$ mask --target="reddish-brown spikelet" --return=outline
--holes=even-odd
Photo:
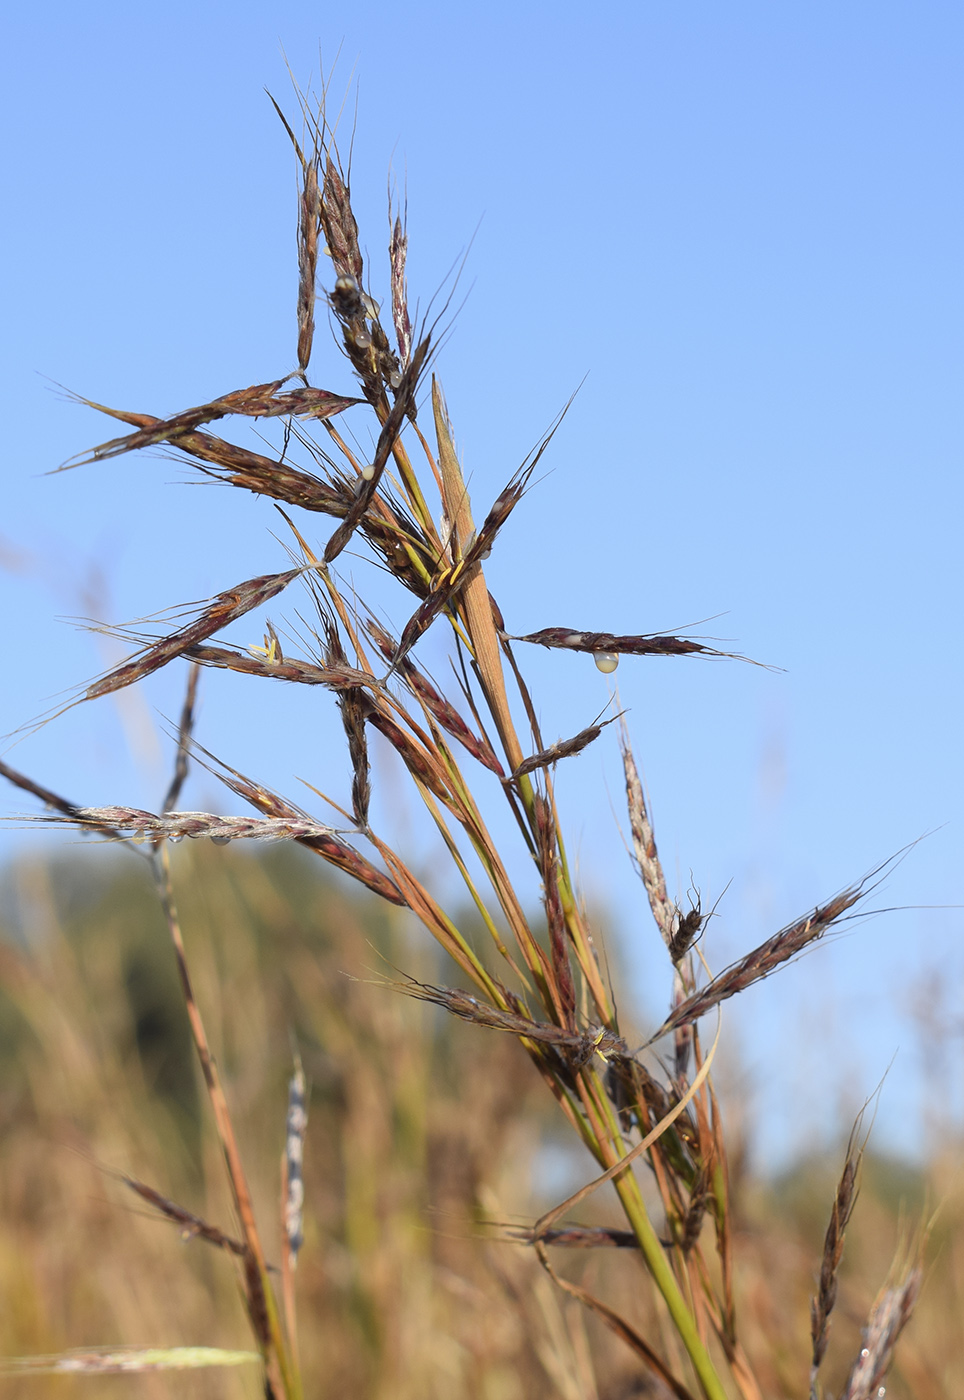
[[[178,443],[179,439],[205,423],[233,415],[255,417],[293,416],[324,420],[363,400],[333,394],[325,390],[305,387],[278,394],[283,379],[231,392],[206,404],[186,410],[167,419],[152,419],[135,433],[100,444],[85,455],[64,465],[70,468],[115,457],[131,451],[165,442]],[[81,401],[117,417],[125,416],[86,399]],[[137,415],[142,424],[147,416]]]
[[[535,1244],[537,1240],[544,1245],[583,1249],[603,1247],[608,1248],[639,1249],[638,1239],[631,1231],[604,1227],[569,1226],[564,1228],[546,1230],[537,1234],[534,1227],[511,1228],[506,1233],[506,1238],[528,1244]]]
[[[599,736],[606,725],[613,723],[613,718],[602,723],[589,726],[569,740],[559,741],[538,753],[528,758],[513,771],[512,777],[516,778],[549,766],[565,758],[579,753]]]
[[[355,818],[360,827],[367,828],[371,788],[365,720],[370,703],[361,687],[345,687],[340,689],[338,704],[346,736],[353,773],[352,786],[352,801]],[[327,617],[324,621],[326,637],[326,661],[329,666],[346,667],[347,660],[335,625]]]
[[[386,382],[396,389],[400,387],[402,376],[396,357],[391,352],[387,337],[379,322],[377,304],[361,290],[360,283],[350,276],[342,275],[337,278],[329,297],[330,304],[342,327],[343,349],[361,383],[366,398],[381,416],[387,411]],[[409,416],[414,417],[414,406],[411,400],[408,405]]]
[[[30,793],[39,798],[49,808],[63,813],[68,819],[73,820],[81,809],[73,803],[36,782],[0,760],[0,775],[22,790]]]
[[[448,700],[438,692],[413,665],[406,676],[414,692],[442,727],[485,767],[500,777],[504,776],[504,771],[498,758],[487,740],[474,734]]]
[[[294,468],[286,462],[272,459],[211,435],[202,433],[189,433],[177,438],[176,448],[207,464],[197,469],[232,485],[306,509],[344,518],[353,503],[354,497],[349,488],[338,482],[330,484],[307,472]]]
[[[314,851],[331,864],[348,874],[391,903],[404,906],[407,902],[401,892],[388,876],[377,870],[358,852],[339,837],[325,833],[318,833],[298,838],[299,843]],[[271,817],[295,821],[305,818],[303,814],[269,790],[255,783],[219,762],[213,770],[223,783],[259,810]]]
[[[363,261],[358,242],[358,227],[350,204],[350,190],[340,170],[335,156],[329,149],[326,160],[321,195],[320,218],[331,259],[339,277],[352,277],[360,287],[363,274]]]
[[[836,1302],[838,1271],[843,1252],[844,1238],[857,1197],[857,1180],[864,1147],[858,1147],[857,1138],[862,1120],[862,1114],[857,1120],[849,1138],[843,1170],[836,1191],[824,1245],[818,1291],[811,1303],[811,1327],[812,1355],[810,1381],[811,1400],[818,1400],[817,1373],[825,1355],[829,1339],[830,1315]]]
[[[444,773],[425,747],[406,732],[388,715],[371,704],[366,713],[366,720],[384,736],[400,756],[412,775],[423,784],[450,809],[454,807],[459,818],[463,817],[463,808],[455,800],[446,782]]]
[[[187,658],[203,665],[230,670],[245,674],[309,685],[321,685],[334,691],[338,691],[366,684],[374,686],[376,681],[366,673],[348,666],[324,667],[288,656],[280,660],[244,653],[230,648],[204,644],[187,648],[182,654]]]
[[[278,104],[269,92],[269,98],[288,134],[302,170],[302,186],[299,199],[298,248],[299,281],[297,311],[299,367],[303,374],[309,363],[313,339],[319,229],[321,225],[321,200],[318,181],[318,172],[320,163],[319,128],[313,122],[315,138],[314,149],[310,159],[306,157],[291,127]]]
[[[29,792],[42,800],[47,808],[61,813],[68,822],[77,822],[84,809],[37,783],[0,760],[0,775],[22,790]],[[120,840],[125,840],[124,832],[116,828],[104,827],[102,833]]]
[[[344,519],[356,506],[357,494],[348,483],[335,476],[328,483],[308,472],[292,467],[289,463],[268,458],[208,434],[192,433],[177,438],[176,448],[208,464],[197,468],[206,474],[240,488],[309,510]],[[423,537],[415,522],[403,518],[399,508],[374,493],[359,527],[398,580],[420,597],[427,593],[427,583],[411,562],[410,551],[420,558],[427,574],[435,568],[436,549]]]
[[[189,669],[188,681],[177,731],[177,746],[174,772],[163,801],[161,811],[167,813],[176,808],[178,802],[189,772],[190,748],[196,717],[197,696],[200,677],[200,668],[193,664]]]
[[[690,639],[658,634],[620,635],[561,627],[549,627],[536,632],[511,638],[513,640],[538,644],[548,648],[555,648],[585,652],[607,652],[636,655],[678,655],[697,654],[745,661],[749,658],[715,649]]]
[[[382,401],[386,384],[396,395],[400,388],[404,373],[397,356],[392,349],[387,335],[378,318],[376,305],[370,301],[368,307],[370,318],[370,333],[372,344],[372,353],[378,378],[377,383],[378,397]],[[414,401],[410,401],[407,410],[408,417],[414,421],[415,413]]]
[[[443,564],[433,579],[429,595],[403,629],[393,660],[393,666],[397,666],[432,623],[456,598],[465,586],[474,583],[475,566],[487,557],[499,530],[524,492],[524,488],[532,469],[525,469],[503,492],[494,504],[478,534],[473,533],[468,542],[462,544],[462,555],[452,564]]]
[[[550,1022],[535,1022],[520,1009],[508,1010],[482,1001],[460,989],[422,983],[408,976],[404,981],[387,983],[394,989],[412,997],[438,1005],[458,1017],[487,1028],[498,1029],[531,1041],[573,1052],[572,1057],[577,1064],[584,1064],[597,1051],[605,1057],[626,1054],[626,1042],[612,1031],[596,1027],[582,1031],[560,1027]],[[506,999],[512,1004],[521,1005],[507,993]]]
[[[404,658],[395,666],[406,683],[443,729],[458,741],[472,756],[500,777],[504,776],[503,767],[489,744],[474,734],[454,707],[409,660]],[[391,636],[374,619],[368,618],[366,628],[387,661],[391,661],[397,650],[397,645]]]
[[[298,245],[299,280],[297,308],[298,334],[298,358],[300,370],[305,371],[310,361],[314,331],[314,310],[316,294],[318,239],[321,205],[319,188],[317,159],[313,158],[305,164],[303,185],[299,210]]]
[[[520,469],[496,499],[485,518],[474,542],[464,542],[462,546],[463,555],[468,563],[484,560],[492,549],[496,536],[524,495],[534,468],[534,463]]]
[[[647,1043],[651,1044],[678,1026],[698,1019],[719,1003],[740,992],[769,974],[826,933],[829,928],[862,897],[864,882],[860,882],[808,916],[784,929],[712,980],[709,984],[681,1002]]]
[[[130,685],[159,669],[218,631],[278,594],[295,578],[304,571],[301,567],[279,573],[257,576],[217,595],[194,622],[149,646],[135,659],[122,665],[87,688],[82,698],[87,700],[111,693]]]
[[[372,465],[372,477],[363,481],[355,500],[345,519],[329,540],[324,557],[326,564],[330,564],[345,547],[364,516],[376,492],[380,478],[395,445],[409,406],[414,400],[420,373],[429,351],[430,341],[427,335],[416,350],[406,371],[395,402],[382,427]]]
[[[574,1023],[575,1001],[575,989],[569,955],[569,945],[559,886],[558,854],[557,837],[551,804],[541,792],[535,792],[532,797],[533,833],[536,844],[536,859],[543,882],[543,901],[546,911],[550,948],[550,962],[551,976],[548,980],[548,988],[555,1012],[561,1024],[570,1028]]]
[[[400,214],[394,222],[390,244],[391,286],[393,319],[402,369],[407,366],[411,350],[411,325],[408,312],[406,266],[408,239]]]
[[[249,1252],[245,1243],[227,1235],[217,1227],[211,1225],[198,1216],[174,1203],[146,1184],[125,1174],[121,1174],[120,1179],[132,1191],[150,1204],[164,1216],[180,1226],[182,1239],[187,1240],[195,1238],[202,1239],[235,1255],[245,1257]]]

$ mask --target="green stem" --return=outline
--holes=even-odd
[[[688,1354],[707,1400],[729,1400],[711,1358],[700,1336],[695,1318],[682,1293],[663,1246],[650,1220],[634,1173],[630,1167],[613,1177],[613,1182],[628,1221],[632,1228],[654,1281],[666,1304],[673,1324]],[[603,1114],[611,1146],[620,1154],[626,1153],[610,1103],[597,1076],[590,1076],[596,1106]]]
[[[663,1247],[648,1217],[635,1177],[628,1171],[613,1180],[627,1218],[635,1234],[654,1281],[666,1304],[673,1324],[688,1354],[707,1400],[729,1400],[707,1350],[700,1337],[695,1320],[688,1307],[665,1255]]]

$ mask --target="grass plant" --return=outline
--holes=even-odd
[[[729,656],[690,637],[582,631],[550,619],[538,632],[514,633],[511,603],[490,594],[485,566],[553,436],[554,428],[482,510],[469,497],[435,363],[444,317],[415,324],[408,305],[404,216],[392,213],[386,311],[376,301],[352,208],[350,175],[322,106],[302,101],[299,138],[280,110],[299,168],[297,370],[164,418],[87,403],[129,428],[66,465],[76,468],[160,446],[214,481],[272,499],[287,524],[291,567],[245,579],[181,613],[181,625],[162,634],[114,628],[137,649],[68,702],[77,705],[116,693],[175,661],[189,664],[173,781],[156,810],[78,805],[2,763],[0,773],[47,804],[44,817],[134,848],[149,867],[174,956],[178,984],[216,1133],[235,1228],[227,1232],[131,1172],[122,1179],[143,1206],[224,1254],[236,1270],[264,1394],[278,1400],[325,1391],[316,1368],[308,1391],[302,1362],[324,1339],[298,1337],[296,1287],[302,1238],[314,1228],[304,1216],[305,1077],[297,1059],[291,1077],[275,1268],[236,1119],[244,1087],[214,1052],[210,1025],[225,1016],[216,974],[199,978],[186,951],[168,846],[186,837],[224,844],[261,839],[300,845],[394,910],[410,911],[454,967],[385,977],[388,986],[479,1027],[479,1054],[498,1066],[514,1039],[595,1167],[586,1185],[524,1226],[502,1231],[525,1248],[529,1264],[506,1286],[540,1300],[543,1367],[560,1393],[589,1394],[592,1381],[572,1309],[584,1310],[634,1356],[642,1395],[754,1400],[779,1392],[742,1337],[728,1147],[711,1071],[720,1037],[720,1006],[853,917],[879,871],[827,900],[714,977],[704,965],[698,943],[708,915],[696,904],[684,909],[669,894],[627,727],[619,730],[635,859],[666,959],[668,1016],[636,1044],[621,1021],[600,942],[576,887],[554,789],[554,770],[603,734],[601,718],[566,741],[546,742],[524,675],[524,648],[533,644],[592,657],[608,673],[623,658]],[[340,712],[351,773],[350,792],[325,798],[336,818],[322,821],[200,746],[194,735],[198,678],[205,667],[232,671],[241,678],[328,690]],[[470,919],[443,907],[443,884],[432,887],[371,823],[371,731],[393,748],[465,886]],[[870,1310],[840,1400],[866,1400],[877,1394],[920,1289],[919,1253],[912,1249]],[[861,1156],[854,1138],[834,1198],[812,1317],[811,1367],[796,1393],[818,1399]],[[196,1344],[175,1349],[62,1355],[43,1362],[53,1372],[154,1371],[168,1367],[229,1366],[249,1359],[240,1346],[202,1351]],[[349,546],[391,578],[404,620],[394,632],[341,576],[338,565]],[[353,1253],[373,1248],[379,1153],[347,1166]],[[238,817],[179,809],[180,792],[191,762],[201,763],[255,813]],[[616,1249],[637,1272],[612,1302],[561,1263],[575,1251]],[[310,384],[319,281],[353,392]],[[542,906],[530,910],[485,817],[494,796],[507,807],[515,840],[537,872]],[[233,646],[218,635],[296,588],[302,592],[298,630],[263,621],[263,645]],[[285,450],[269,455],[214,434],[210,425],[232,417],[282,420]],[[453,684],[441,686],[419,659],[419,643],[431,628],[450,635]],[[299,953],[298,975],[348,1039],[358,1036],[318,970]],[[594,1192],[611,1182],[620,1223],[582,1223]],[[475,1093],[451,1098],[451,1114],[475,1115]],[[320,515],[334,522],[323,547],[308,542]],[[380,1091],[375,1075],[359,1091],[370,1113]],[[357,450],[366,414],[374,447],[369,460]],[[407,1394],[402,1345],[392,1394]],[[381,1313],[374,1299],[367,1324],[377,1330]],[[393,1053],[407,1063],[403,1032]]]

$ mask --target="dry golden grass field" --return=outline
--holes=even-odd
[[[591,1175],[591,1157],[581,1148],[567,1156],[561,1116],[518,1043],[373,984],[399,965],[431,982],[440,971],[402,913],[367,904],[319,875],[308,856],[282,849],[257,858],[186,842],[173,857],[183,922],[199,998],[228,1089],[270,1261],[280,1256],[279,1172],[293,1041],[300,1050],[310,1087],[305,1161],[306,1237],[298,1269],[300,1344],[306,1395],[377,1400],[616,1399],[666,1393],[622,1343],[551,1283],[529,1247],[505,1237],[550,1204],[540,1172],[558,1180],[559,1158],[578,1182]],[[125,1172],[230,1234],[237,1230],[157,900],[138,860],[86,850],[61,863],[25,862],[6,872],[0,952],[0,1298],[0,1353],[42,1355],[97,1344],[251,1346],[232,1260],[151,1209],[119,1179]],[[846,1245],[826,1371],[831,1394],[842,1388],[872,1301],[890,1266],[901,1232],[916,1225],[927,1202],[943,1205],[928,1248],[924,1291],[888,1382],[888,1396],[935,1400],[964,1394],[964,1180],[949,1143],[947,1156],[919,1174],[869,1157]],[[802,1163],[789,1179],[766,1183],[747,1180],[731,1157],[736,1289],[741,1334],[765,1397],[805,1395],[809,1360],[809,1311],[840,1160]],[[41,1396],[254,1397],[260,1390],[254,1369],[6,1380],[2,1392],[20,1400]],[[633,1250],[559,1250],[561,1272],[621,1306],[635,1326],[674,1349],[664,1313],[643,1289]],[[616,1202],[598,1194],[579,1217],[586,1223],[616,1223]]]

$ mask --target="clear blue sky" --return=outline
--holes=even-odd
[[[0,733],[11,731],[106,664],[96,639],[61,620],[83,614],[123,623],[285,565],[269,503],[191,481],[191,473],[159,458],[127,458],[54,477],[42,473],[113,433],[109,422],[56,396],[42,375],[110,405],[165,414],[288,371],[294,363],[294,163],[262,88],[292,105],[281,48],[303,82],[341,51],[333,90],[359,79],[353,189],[374,276],[385,287],[386,181],[390,166],[409,191],[412,293],[425,304],[466,248],[465,301],[438,366],[477,500],[492,499],[575,388],[586,380],[546,460],[549,473],[518,510],[491,565],[491,583],[517,633],[552,624],[635,633],[726,614],[705,628],[785,672],[701,661],[624,660],[618,675],[672,885],[696,883],[709,903],[732,881],[704,947],[719,967],[926,831],[878,903],[961,905],[961,622],[964,12],[952,3],[532,5],[360,4],[331,17],[317,4],[54,4],[8,16],[2,57],[4,506],[0,521],[0,587],[5,623]],[[878,1144],[914,1150],[942,1098],[962,1124],[963,910],[908,910],[872,920],[730,1005],[724,1034],[739,1049],[762,1161],[771,1165],[826,1133],[838,1110],[860,1102],[897,1052],[878,1119]],[[175,713],[181,677],[163,674],[137,699],[80,707],[7,753],[8,760],[79,801],[155,805],[164,777],[149,736],[156,712]],[[609,908],[632,970],[640,1020],[663,1013],[667,985],[661,951],[616,829],[621,802],[617,747],[611,730],[558,779],[586,892]],[[345,767],[317,700],[208,675],[200,739],[230,763],[298,798],[296,775],[344,793]],[[549,736],[573,734],[606,704],[606,684],[587,659],[539,653],[526,659]],[[315,382],[348,391],[348,367],[321,342],[312,365]],[[950,1029],[931,1014],[925,1036],[913,1010],[927,976]],[[190,805],[222,799],[205,779],[184,797]],[[1,836],[10,855],[35,840],[12,828]],[[2,810],[29,810],[11,789]]]

